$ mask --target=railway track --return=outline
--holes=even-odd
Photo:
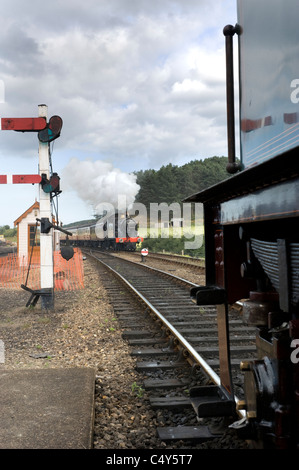
[[[172,263],[175,265],[189,266],[193,268],[193,269],[204,270],[204,258],[193,258],[189,256],[185,256],[181,255],[165,253],[152,253],[152,251],[149,255],[151,259],[162,261],[166,261],[168,263]],[[130,252],[130,255],[135,258],[135,257],[140,259],[141,254],[138,252]],[[120,252],[120,256],[121,255],[126,252]]]
[[[156,410],[159,417],[163,416],[162,426],[156,428],[159,436],[163,441],[184,440],[199,442],[218,437],[208,426],[198,425],[198,411],[193,391],[198,392],[198,387],[204,385],[220,385],[216,309],[213,305],[199,308],[191,302],[189,292],[194,285],[190,282],[159,270],[149,267],[144,264],[130,261],[104,253],[94,252],[85,252],[100,263],[100,269],[105,270],[106,288],[110,296],[114,311],[123,329],[123,336],[129,343],[132,348],[132,355],[136,357],[136,369],[142,375],[143,383],[142,387],[149,394],[151,406]],[[237,403],[242,399],[243,378],[239,366],[241,361],[254,357],[255,351],[255,334],[254,329],[246,327],[237,313],[231,312],[229,319],[234,389]],[[206,410],[203,415],[199,414],[201,422],[211,422]]]
[[[1,245],[0,248],[0,257],[5,257],[10,254],[16,253],[16,247],[7,246],[5,245]]]

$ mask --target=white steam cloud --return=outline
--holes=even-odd
[[[81,200],[91,205],[96,213],[100,212],[105,203],[111,204],[117,209],[121,210],[126,209],[129,205],[133,203],[140,187],[136,182],[136,175],[123,172],[119,168],[114,168],[112,164],[99,160],[95,161],[87,159],[83,161],[76,158],[72,158],[63,171],[63,190],[74,190]],[[120,199],[127,207],[120,207]]]

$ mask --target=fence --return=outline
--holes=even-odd
[[[20,288],[20,284],[24,284],[28,287],[35,290],[40,288],[40,256],[25,257],[20,257],[15,254],[11,254],[0,259],[0,287],[4,287],[8,289],[13,289]],[[60,251],[54,251],[54,290],[58,291],[69,290],[75,290],[84,288],[84,280],[83,257],[80,249],[74,248],[74,257],[67,261],[61,256]]]

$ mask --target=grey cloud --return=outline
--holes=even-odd
[[[117,0],[105,1],[91,0],[53,1],[49,3],[32,0],[24,7],[24,1],[12,0],[7,6],[0,23],[8,25],[0,31],[0,38],[6,47],[0,51],[0,71],[6,85],[6,101],[3,112],[11,116],[36,115],[38,103],[45,102],[49,107],[49,114],[60,114],[65,122],[58,148],[77,152],[88,150],[117,164],[125,162],[132,170],[192,157],[200,150],[202,157],[225,152],[225,97],[224,70],[219,61],[223,53],[222,20],[227,3],[222,1],[168,0],[162,1],[134,0]],[[15,138],[1,134],[0,156],[7,151],[21,155],[36,143],[31,139]],[[220,133],[216,142],[211,125]],[[15,15],[22,7],[22,15]]]
[[[6,28],[2,28],[0,35],[1,50],[0,51],[0,62],[2,73],[8,73],[15,74],[21,71],[24,74],[37,73],[41,71],[39,62],[40,56],[39,46],[37,40],[29,36],[26,32],[21,29],[19,24],[13,24]]]

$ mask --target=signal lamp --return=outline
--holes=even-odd
[[[49,123],[48,123],[46,128],[40,131],[39,131],[38,135],[39,141],[45,143],[50,142],[54,140],[60,136],[60,134],[63,122],[60,116],[55,115],[50,118]]]
[[[42,179],[41,183],[43,191],[46,193],[50,193],[54,192],[55,193],[59,193],[60,191],[60,178],[57,173],[53,173],[53,174],[50,178],[50,180],[47,179],[46,174],[42,174]]]

